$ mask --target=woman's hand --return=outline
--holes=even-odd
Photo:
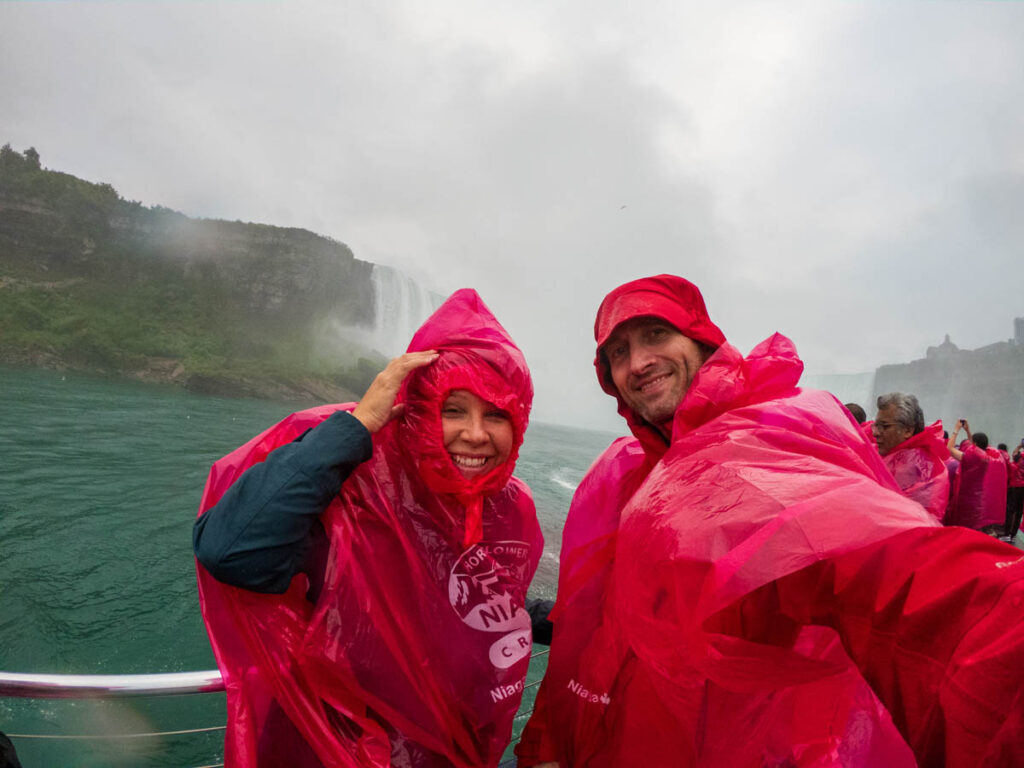
[[[393,404],[402,383],[411,371],[432,364],[440,354],[432,350],[404,354],[391,360],[382,372],[377,375],[365,394],[352,413],[365,427],[372,434],[378,431],[390,421],[402,412],[404,406]]]

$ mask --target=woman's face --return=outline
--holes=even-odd
[[[467,390],[459,389],[449,393],[441,408],[443,443],[455,465],[465,477],[470,478],[483,475],[508,460],[513,444],[513,428],[508,414],[487,401]]]

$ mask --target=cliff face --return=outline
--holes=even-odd
[[[380,354],[345,339],[332,338],[330,360],[321,355],[323,329],[373,328],[377,302],[372,264],[356,259],[346,245],[304,230],[238,222],[193,219],[159,206],[151,208],[120,198],[113,188],[41,168],[33,149],[20,154],[6,146],[0,149],[0,360],[113,371],[148,377],[147,370],[178,371],[169,377],[196,389],[281,396],[291,389],[320,396],[340,382],[339,394],[360,393],[384,360]]]
[[[152,216],[112,219],[111,224],[113,247],[141,252],[150,248],[155,256],[180,269],[184,277],[218,282],[234,310],[250,315],[268,317],[291,325],[308,323],[326,314],[331,314],[344,324],[371,325],[374,319],[373,290],[371,282],[372,264],[355,259],[348,246],[304,230],[224,221],[198,221],[167,212],[158,212]]]
[[[48,199],[32,195],[33,190],[0,184],[0,263],[24,273],[36,272],[72,276],[99,276],[113,257],[134,256],[151,262],[136,264],[136,268],[171,269],[185,278],[197,278],[218,283],[233,309],[255,315],[268,315],[289,322],[303,322],[329,311],[344,323],[371,325],[374,318],[372,264],[356,259],[346,245],[304,230],[215,220],[194,220],[167,209],[150,208],[120,200],[110,187],[111,199],[101,185],[96,184],[98,203],[87,207],[71,193]]]
[[[975,350],[958,350],[947,338],[943,345],[929,349],[927,357],[904,364],[882,366],[876,372],[872,405],[878,395],[894,391],[913,393],[918,397],[928,423],[940,418],[947,427],[960,417],[967,418],[973,431],[985,432],[993,445],[1003,441],[1011,447],[1024,437],[1024,345],[1014,341],[997,343]]]

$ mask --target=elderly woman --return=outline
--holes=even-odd
[[[943,437],[942,424],[939,420],[926,428],[923,412],[916,396],[899,392],[892,392],[877,397],[877,415],[870,428],[884,462],[904,495],[922,505],[938,520],[943,520],[949,500],[949,477],[945,462],[949,455]]]
[[[533,389],[523,355],[474,292],[465,289],[453,295],[418,331],[405,354],[387,365],[358,405],[324,406],[292,415],[213,465],[194,532],[203,615],[228,691],[227,766],[483,767],[496,765],[509,738],[529,662],[531,627],[523,602],[543,545],[529,489],[511,476],[527,424]]]

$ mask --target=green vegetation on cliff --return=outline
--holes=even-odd
[[[96,184],[41,167],[38,153],[31,148],[20,154],[7,145],[0,149],[0,361],[104,371],[175,382],[202,391],[278,397],[327,399],[361,393],[384,362],[380,355],[344,338],[338,330],[368,325],[373,319],[372,265],[355,259],[347,246],[306,231],[237,222],[193,220],[171,210],[123,200],[109,184]]]

